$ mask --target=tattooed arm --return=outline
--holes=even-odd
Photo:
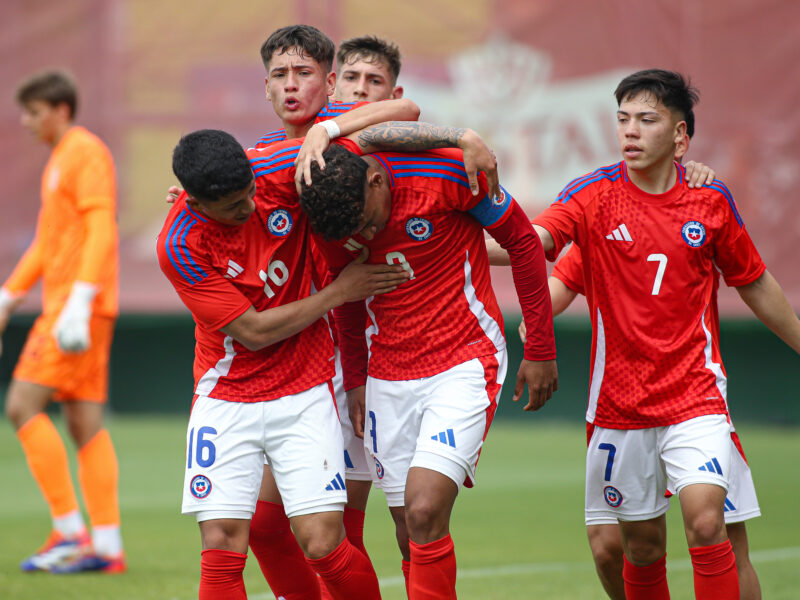
[[[474,195],[478,193],[477,172],[482,171],[486,174],[489,192],[496,196],[501,195],[497,172],[497,161],[493,153],[478,134],[471,129],[447,127],[412,121],[390,121],[369,127],[345,137],[357,143],[364,153],[383,151],[396,151],[409,152],[451,147],[457,147],[463,150],[463,158],[471,189]],[[296,180],[304,178],[307,184],[311,185],[310,162],[306,165],[297,165]],[[324,169],[324,161],[319,161],[320,167]]]

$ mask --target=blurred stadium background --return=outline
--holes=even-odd
[[[15,85],[30,72],[51,66],[66,67],[76,75],[82,92],[78,120],[108,142],[118,166],[121,243],[121,311],[112,359],[110,409],[123,420],[128,413],[187,413],[191,396],[192,322],[155,262],[154,242],[166,213],[165,191],[174,181],[170,167],[171,150],[181,134],[204,126],[229,130],[246,146],[280,124],[265,99],[259,47],[271,30],[293,23],[312,23],[338,41],[368,32],[396,41],[404,55],[400,83],[422,109],[422,120],[477,129],[497,152],[502,181],[532,217],[570,180],[594,168],[618,161],[613,132],[614,88],[624,74],[646,67],[670,68],[688,74],[701,91],[697,130],[688,157],[711,165],[732,191],[751,234],[772,273],[783,286],[796,311],[800,308],[800,273],[795,252],[800,233],[797,191],[800,187],[800,34],[800,4],[794,0],[468,0],[325,0],[223,2],[163,0],[4,0],[0,5],[0,176],[4,189],[0,210],[0,277],[4,279],[32,239],[39,202],[39,178],[49,152],[22,129],[13,96]],[[751,317],[735,292],[721,291],[723,353],[729,373],[732,411],[739,424],[800,425],[798,357]],[[556,322],[562,388],[544,410],[529,418],[539,425],[561,420],[581,424],[586,399],[590,330],[581,300]],[[6,331],[0,369],[0,399],[39,301],[35,291]],[[510,275],[498,269],[492,275],[506,316],[513,364],[521,351],[514,331],[519,318]],[[521,421],[521,408],[511,404],[508,384],[498,416]],[[796,452],[797,428],[782,430]],[[21,453],[10,450],[4,457],[23,468]],[[597,597],[598,586],[583,597]]]

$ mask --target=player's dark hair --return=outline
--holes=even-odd
[[[172,168],[174,173],[187,193],[196,199],[206,201],[216,201],[229,194],[240,191],[250,186],[254,176],[246,153],[234,137],[224,131],[204,129],[190,133],[182,137],[173,152]]]
[[[699,99],[699,92],[690,82],[679,73],[660,69],[649,69],[636,72],[624,78],[619,84],[614,92],[618,105],[630,98],[643,91],[650,93],[666,107],[681,114],[687,125],[687,135],[691,138],[694,134],[695,120],[693,108]]]
[[[312,185],[308,186],[303,180],[300,202],[301,207],[307,215],[313,231],[320,234],[326,239],[343,239],[355,232],[362,218],[365,205],[365,193],[368,165],[362,158],[339,145],[333,144],[323,154],[326,166],[323,172],[315,161],[311,164]]]
[[[344,64],[351,64],[359,59],[369,63],[382,63],[386,65],[392,77],[392,85],[395,85],[401,69],[401,57],[399,49],[396,44],[373,35],[367,35],[348,39],[342,42],[336,56],[337,68],[340,72]]]
[[[66,104],[70,111],[70,118],[74,119],[77,112],[78,95],[76,82],[70,73],[62,70],[49,70],[32,75],[19,84],[16,91],[16,101],[24,107],[30,102],[39,100],[46,102],[54,107],[62,103]]]
[[[297,48],[301,56],[312,58],[323,67],[326,73],[331,72],[335,50],[335,46],[331,39],[318,29],[312,26],[304,25],[294,25],[281,28],[273,32],[261,46],[260,54],[265,68],[269,71],[269,63],[275,53],[282,54],[293,48]]]

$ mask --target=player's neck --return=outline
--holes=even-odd
[[[284,122],[284,128],[286,132],[287,139],[292,139],[301,138],[305,137],[310,129],[314,124],[314,120],[313,120],[301,125]]]
[[[627,171],[629,179],[636,187],[649,194],[662,194],[668,191],[674,186],[677,179],[677,169],[672,159],[653,165],[646,169],[638,170],[628,167]]]
[[[54,128],[53,135],[44,142],[52,148],[55,148],[60,142],[66,134],[73,126],[73,121],[68,121],[66,122],[60,123]]]

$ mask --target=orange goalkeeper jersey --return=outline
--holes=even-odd
[[[92,313],[96,315],[116,316],[118,308],[118,236],[116,224],[116,187],[114,163],[110,151],[98,137],[81,127],[70,128],[53,150],[42,175],[41,188],[42,205],[39,213],[35,239],[4,285],[11,293],[25,293],[41,277],[43,281],[43,315],[57,315],[63,306],[75,281],[83,281],[99,286]]]

